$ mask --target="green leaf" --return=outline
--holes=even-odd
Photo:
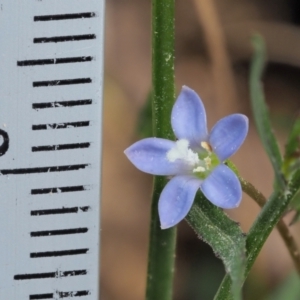
[[[285,149],[285,153],[283,165],[283,171],[286,177],[289,178],[291,174],[295,172],[295,170],[299,169],[300,165],[300,118],[296,120],[288,138],[287,143]]]
[[[286,279],[269,297],[268,296],[266,300],[285,300],[283,299],[292,300],[299,300],[300,290],[300,281],[299,277],[296,273],[292,273]]]
[[[198,192],[193,206],[186,218],[187,221],[201,239],[210,245],[217,256],[223,261],[226,271],[232,279],[232,293],[234,297],[233,299],[237,300],[241,299],[241,290],[245,268],[245,236],[241,230],[239,225],[228,217],[222,210],[213,205],[206,199],[202,193]]]
[[[291,222],[290,221],[290,225],[292,225],[299,221],[300,221],[300,192],[298,192],[294,197],[290,204],[289,209],[297,211],[293,218]]]
[[[288,138],[287,143],[285,149],[285,153],[283,166],[283,170],[287,178],[290,178],[300,167],[300,118],[295,121],[295,122],[293,127]],[[297,211],[289,225],[292,225],[300,220],[300,193],[297,193],[290,204],[289,209]]]
[[[250,72],[250,93],[252,109],[257,130],[263,145],[268,155],[274,170],[276,182],[275,186],[279,186],[282,190],[286,185],[285,180],[281,171],[282,163],[282,159],[280,151],[276,140],[272,130],[267,106],[266,106],[264,94],[261,79],[263,73],[265,62],[265,58],[266,54],[265,45],[263,38],[259,35],[254,35],[252,38],[252,43],[254,47],[254,55],[252,61]]]
[[[297,157],[299,157],[300,145],[300,118],[295,121],[295,122],[291,132],[288,138],[288,140],[285,149],[285,158],[294,157],[296,153],[298,153]]]

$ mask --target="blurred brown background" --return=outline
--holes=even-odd
[[[263,150],[254,127],[250,107],[248,85],[249,61],[251,54],[250,36],[257,31],[266,39],[269,63],[264,78],[266,96],[276,134],[283,149],[288,130],[300,109],[300,4],[297,0],[179,0],[176,3],[176,81],[177,91],[184,84],[196,90],[200,95],[207,109],[209,128],[220,118],[234,112],[245,113],[250,119],[250,131],[245,143],[233,159],[243,176],[251,182],[267,196],[271,193],[273,176],[270,164]],[[106,42],[105,65],[103,182],[102,201],[101,300],[139,300],[144,298],[147,258],[150,201],[152,178],[134,168],[126,159],[123,150],[139,138],[135,128],[139,113],[146,101],[151,85],[151,0],[106,0]],[[198,240],[184,221],[179,225],[174,300],[211,300],[223,276],[223,267],[220,261],[213,256],[210,247]],[[245,285],[244,292],[246,300],[264,299],[294,268],[276,229],[264,247]],[[233,219],[241,223],[243,230],[247,232],[259,210],[254,202],[245,195],[240,208],[228,212]],[[300,245],[299,224],[290,228]],[[292,216],[287,216],[287,223]]]

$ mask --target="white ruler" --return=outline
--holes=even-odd
[[[103,65],[104,0],[0,0],[0,300],[72,299],[98,300],[99,270],[100,177]]]

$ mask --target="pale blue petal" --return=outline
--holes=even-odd
[[[196,193],[200,186],[201,181],[195,177],[189,176],[176,176],[169,181],[161,193],[158,205],[158,210],[162,229],[166,229],[178,224],[181,220],[185,218],[191,207],[193,203]]]
[[[184,163],[180,160],[176,160],[175,162],[170,162],[167,158],[167,153],[171,148],[175,147],[175,142],[169,140],[158,138],[146,138],[135,143],[128,148],[124,152],[125,154],[132,163],[140,170],[147,173],[155,175],[168,175],[185,174],[190,171],[191,167]]]
[[[221,161],[225,160],[231,156],[237,151],[244,141],[247,135],[248,131],[248,119],[245,115],[239,114],[232,114],[218,121],[212,129],[209,138],[209,142],[213,150]]]
[[[206,114],[204,106],[201,100],[195,91],[185,86],[183,86],[181,91],[173,107],[171,118],[172,127],[176,137],[179,139],[187,139],[190,143],[191,148],[199,148],[201,141],[207,141],[207,129]]]
[[[241,185],[235,173],[229,168],[225,165],[221,164],[215,168],[212,172],[203,182],[200,188],[207,199],[215,205],[222,208],[233,208],[238,207],[242,198],[242,192]]]

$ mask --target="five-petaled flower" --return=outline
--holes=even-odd
[[[173,107],[171,118],[171,122],[174,133],[178,140],[172,141],[160,138],[147,138],[135,143],[124,151],[128,158],[140,171],[155,175],[173,176],[161,193],[158,206],[160,221],[162,229],[170,228],[180,222],[188,213],[193,203],[196,193],[199,188],[209,201],[220,208],[233,208],[238,206],[242,197],[241,186],[236,174],[223,162],[236,152],[245,139],[248,131],[248,118],[241,114],[233,114],[219,120],[208,135],[205,108],[199,96],[190,88],[184,86]]]

